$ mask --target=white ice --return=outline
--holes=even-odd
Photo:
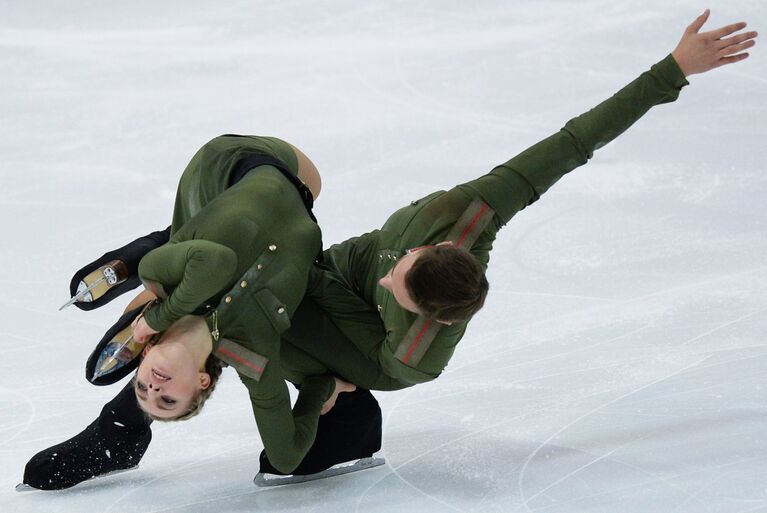
[[[104,252],[169,223],[177,178],[198,146],[222,132],[276,135],[305,150],[323,171],[324,187],[316,209],[327,245],[378,227],[391,212],[415,198],[476,177],[558,129],[569,118],[595,105],[672,50],[685,26],[706,7],[712,8],[711,28],[742,19],[767,32],[767,4],[762,0],[692,0],[400,1],[167,2],[3,1],[0,19],[0,349],[0,511],[9,512],[395,511],[400,512],[767,512],[767,250],[765,202],[767,195],[767,58],[759,42],[746,62],[693,77],[677,103],[660,106],[511,222],[499,235],[489,270],[491,293],[487,306],[473,322],[445,373],[436,381],[399,392],[377,394],[384,413],[384,467],[341,478],[281,489],[257,489],[252,483],[261,446],[243,387],[231,370],[202,415],[189,422],[159,426],[139,470],[54,493],[17,494],[13,489],[31,455],[80,431],[118,389],[89,386],[83,375],[85,358],[128,301],[125,297],[96,312],[58,311],[73,271]]]

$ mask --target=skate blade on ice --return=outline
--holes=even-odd
[[[346,474],[358,471],[377,467],[386,463],[384,458],[367,457],[355,461],[339,464],[318,473],[306,475],[295,475],[281,476],[272,474],[258,473],[254,479],[254,485],[261,487],[266,487],[302,483]]]
[[[73,486],[78,486],[83,483],[91,482],[97,479],[100,479],[132,471],[137,469],[140,467],[137,465],[131,468],[115,470],[98,476],[96,476],[81,482]],[[42,490],[31,486],[25,483],[20,483],[16,485],[15,490],[18,492],[30,492],[39,491],[52,492],[68,490],[74,487],[57,490]]]

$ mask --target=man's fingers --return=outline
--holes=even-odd
[[[718,48],[722,49],[732,45],[738,44],[757,37],[758,33],[754,31],[741,34],[728,38],[719,41]]]
[[[722,58],[717,61],[715,67],[719,67],[724,65],[733,63],[741,61],[749,57],[749,53],[742,53],[740,54]]]
[[[729,46],[729,47],[722,49],[719,53],[719,57],[724,57],[732,55],[747,49],[755,45],[755,40],[750,40],[743,43]]]
[[[706,33],[706,35],[714,39],[720,39],[746,27],[747,26],[746,22],[738,22]]]
[[[688,26],[687,31],[689,33],[698,33],[707,20],[710,14],[710,10],[706,9],[703,14],[699,16]]]

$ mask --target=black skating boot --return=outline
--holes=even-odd
[[[377,401],[368,390],[358,388],[353,392],[339,393],[335,406],[327,414],[320,416],[315,442],[298,467],[293,471],[292,475],[307,475],[319,473],[337,464],[370,457],[381,448],[382,434],[382,414]],[[260,456],[260,474],[286,475],[272,466],[264,450]]]
[[[86,362],[86,379],[91,383],[98,386],[110,385],[116,383],[136,369],[140,362],[139,356],[147,346],[133,340],[132,322],[150,306],[154,301],[135,308],[123,314],[113,326],[109,329],[93,351]]]
[[[81,482],[113,472],[137,467],[151,441],[150,421],[140,409],[136,400],[132,385],[130,382],[115,398],[104,406],[99,417],[80,433],[68,440],[40,452],[31,458],[25,468],[23,483],[31,487],[42,490],[57,490],[69,488]]]
[[[138,266],[142,257],[152,250],[168,242],[170,235],[170,227],[162,231],[157,231],[141,237],[118,249],[106,253],[96,260],[85,266],[75,273],[70,284],[70,292],[72,299],[61,308],[74,304],[82,310],[90,310],[100,307],[121,295],[136,288],[141,284],[138,274]]]

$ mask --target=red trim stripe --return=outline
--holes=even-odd
[[[413,343],[407,352],[403,357],[401,361],[407,364],[409,361],[424,335],[432,323],[432,320],[427,320],[419,333],[416,337]]]
[[[223,348],[218,348],[216,352],[220,352],[236,361],[254,369],[260,373],[264,373],[264,369],[242,358],[237,356],[229,351]]]
[[[477,213],[469,224],[465,229],[455,244],[456,247],[460,247],[463,242],[468,235],[471,230],[477,222],[488,209],[487,203],[483,203],[481,208],[479,212]]]
[[[454,242],[454,247],[460,247],[479,221],[489,209],[488,203],[482,202],[482,206],[478,212],[467,225],[456,242]],[[407,364],[418,347],[427,331],[431,327],[433,320],[427,320],[421,329],[406,353],[401,359],[403,363]],[[411,252],[429,246],[422,246],[410,250]]]

